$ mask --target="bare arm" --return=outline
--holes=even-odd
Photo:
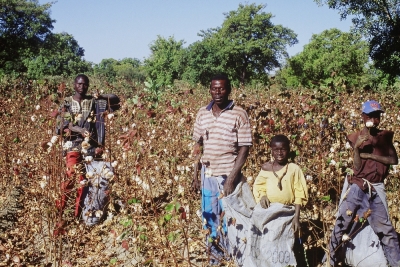
[[[358,170],[361,168],[361,160],[359,148],[362,144],[364,141],[368,140],[369,136],[370,135],[360,135],[357,140],[354,146],[354,167],[357,171]]]
[[[194,164],[194,168],[192,184],[192,190],[196,192],[200,190],[200,182],[198,178],[199,169],[201,168],[200,158],[201,156],[202,146],[198,143],[196,143],[193,147]]]
[[[239,149],[238,155],[235,162],[234,166],[227,178],[224,185],[224,195],[227,196],[233,192],[236,186],[239,182],[241,177],[239,177],[239,173],[241,172],[242,167],[246,161],[249,154],[249,151],[250,147],[248,146],[240,146]]]
[[[301,205],[299,204],[295,204],[295,213],[292,224],[292,228],[295,233],[297,231],[300,230],[300,224],[299,220],[300,210]]]
[[[364,159],[371,159],[379,162],[384,164],[391,165],[397,165],[398,163],[398,157],[394,147],[392,146],[388,148],[389,152],[389,155],[387,156],[382,156],[373,154],[365,153],[360,153],[360,157]]]

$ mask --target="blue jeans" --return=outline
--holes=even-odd
[[[226,238],[227,229],[223,211],[223,206],[220,198],[219,200],[220,193],[223,189],[223,185],[227,177],[225,176],[205,176],[205,168],[203,167],[201,171],[201,186],[202,198],[201,202],[203,225],[203,229],[209,229],[210,233],[206,241],[206,243],[210,251],[210,264],[218,264],[220,259],[225,259],[227,254],[228,249],[227,236]]]
[[[399,243],[396,232],[391,223],[388,214],[382,201],[377,193],[373,191],[371,195],[367,192],[364,192],[360,187],[355,184],[352,184],[346,198],[344,199],[339,208],[339,214],[332,233],[330,243],[330,262],[333,266],[340,261],[345,261],[340,255],[340,250],[339,246],[343,243],[342,238],[343,234],[348,234],[352,235],[362,225],[354,226],[355,222],[353,220],[357,214],[360,218],[364,217],[364,213],[371,209],[371,214],[367,219],[372,228],[379,238],[382,244],[383,250],[388,261],[391,266],[396,267],[400,266],[400,252]],[[347,209],[353,212],[350,216],[346,214]]]

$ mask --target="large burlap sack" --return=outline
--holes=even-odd
[[[82,217],[85,224],[91,226],[99,223],[106,213],[106,209],[109,202],[109,181],[113,176],[113,169],[110,162],[98,161],[93,161],[86,164],[86,172],[88,181],[82,196],[84,200],[83,202]]]

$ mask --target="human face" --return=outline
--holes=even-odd
[[[226,87],[226,81],[224,80],[214,80],[211,82],[210,89],[210,93],[214,101],[218,106],[222,106],[228,103],[228,98],[230,93],[230,89]]]
[[[87,92],[89,87],[89,83],[82,77],[77,77],[79,78],[75,81],[74,86],[75,92],[79,94],[85,96]]]
[[[365,124],[370,121],[371,122],[373,123],[373,127],[377,127],[378,126],[380,122],[380,117],[381,113],[380,111],[376,111],[366,114],[367,113],[362,113],[362,118]]]
[[[275,142],[271,144],[272,154],[275,160],[279,165],[283,165],[287,163],[288,159],[289,152],[290,149],[287,144],[286,144],[282,142]]]

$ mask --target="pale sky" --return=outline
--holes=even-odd
[[[105,58],[122,59],[126,57],[137,58],[142,60],[150,55],[149,45],[160,35],[166,38],[173,35],[176,40],[184,40],[186,46],[202,38],[196,35],[202,30],[221,26],[224,19],[224,13],[237,9],[240,3],[247,3],[266,4],[264,11],[274,15],[272,22],[276,25],[280,24],[293,30],[298,36],[299,43],[287,49],[291,57],[302,50],[304,45],[308,43],[312,35],[320,33],[324,30],[332,28],[337,28],[343,31],[349,31],[352,23],[349,19],[341,21],[338,12],[330,9],[326,6],[319,7],[313,0],[271,0],[248,2],[233,0],[115,0],[59,0],[51,7],[51,18],[56,20],[53,31],[57,33],[66,32],[73,35],[81,47],[85,48],[85,59],[94,63],[98,63]],[[49,2],[48,0],[39,0],[40,5]]]

